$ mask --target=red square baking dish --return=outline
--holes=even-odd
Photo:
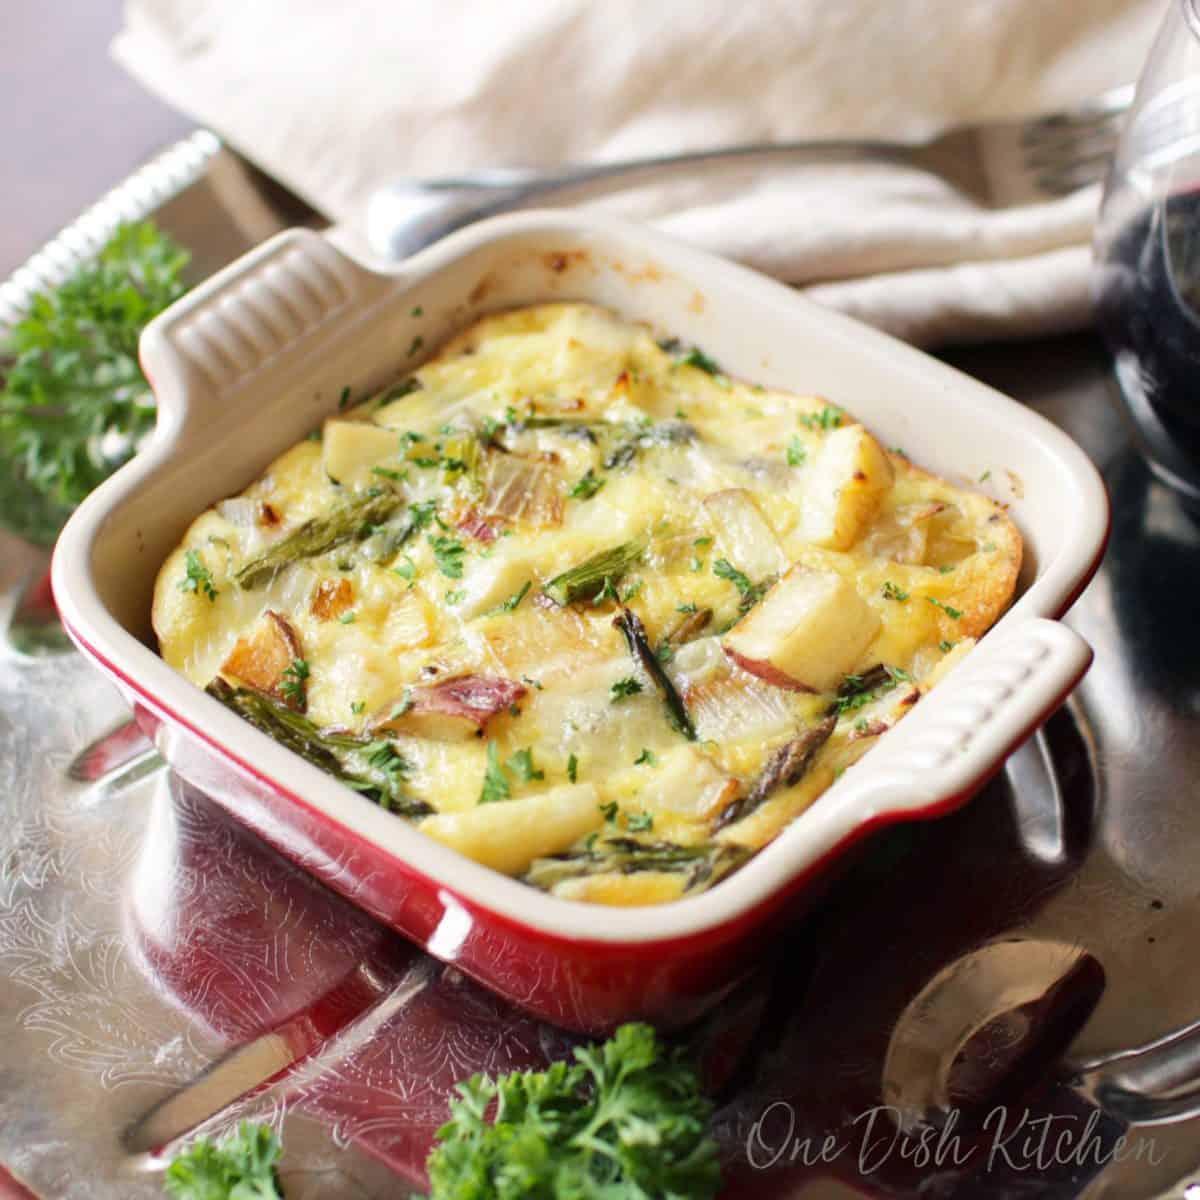
[[[557,1024],[596,1033],[633,1017],[678,1025],[706,1009],[752,966],[779,923],[797,914],[856,842],[886,824],[936,816],[964,803],[1065,698],[1091,662],[1088,645],[1058,621],[1098,566],[1108,530],[1108,502],[1098,474],[1079,448],[1046,420],[924,354],[810,302],[778,283],[631,223],[570,213],[534,212],[479,223],[397,266],[380,271],[355,262],[324,235],[296,229],[269,241],[190,293],[146,328],[140,352],[160,407],[156,432],[141,453],[82,504],[57,542],[52,581],[63,621],[76,644],[116,683],[169,764],[290,859],[385,923],[516,1003]],[[1026,556],[1016,602],[964,661],[898,725],[752,861],[706,893],[654,907],[614,908],[559,899],[505,877],[433,841],[260,733],[168,667],[155,652],[149,616],[154,575],[198,512],[251,483],[272,459],[334,412],[343,389],[376,388],[486,311],[566,298],[597,303],[710,351],[733,374],[774,387],[823,396],[853,413],[887,445],[902,445],[916,462],[946,477],[976,480],[985,473],[1025,538]]]

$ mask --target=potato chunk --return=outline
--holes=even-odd
[[[705,496],[703,507],[716,526],[720,547],[731,562],[756,582],[778,574],[786,567],[787,561],[776,537],[750,492],[744,489],[728,489]]]
[[[304,707],[303,689],[299,679],[296,687],[290,691],[284,689],[286,674],[294,661],[302,657],[299,639],[291,625],[282,614],[273,610],[267,610],[248,634],[239,638],[219,670],[223,675],[302,711]]]
[[[322,441],[324,470],[331,481],[354,490],[380,481],[374,474],[374,468],[399,457],[400,441],[396,432],[364,421],[349,421],[332,419],[325,422]]]
[[[781,687],[818,692],[833,690],[845,674],[855,665],[880,628],[880,619],[851,583],[838,574],[796,565],[769,591],[765,598],[724,637],[724,651],[743,669]]]
[[[893,471],[887,456],[874,438],[859,424],[838,428],[828,435],[808,472],[801,504],[801,533],[807,542],[844,551],[856,541],[874,514],[883,496],[892,486]]]
[[[463,812],[434,814],[420,823],[421,831],[478,862],[509,875],[522,873],[535,858],[558,853],[601,824],[603,817],[598,807],[598,792],[592,784],[564,785],[527,798],[481,805]]]

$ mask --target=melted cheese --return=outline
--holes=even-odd
[[[390,736],[408,765],[406,791],[429,808],[425,831],[477,859],[575,898],[618,904],[668,899],[706,885],[792,820],[907,707],[871,701],[869,722],[844,695],[836,726],[793,781],[777,780],[744,816],[729,820],[729,805],[761,788],[785,746],[816,727],[862,674],[883,663],[891,671],[877,697],[917,684],[991,625],[1012,597],[1020,561],[1020,536],[996,503],[922,472],[825,399],[771,391],[724,377],[705,356],[658,343],[650,331],[592,306],[546,305],[490,317],[458,337],[407,383],[327,422],[323,437],[290,448],[240,497],[202,514],[160,570],[152,616],[164,659],[201,687],[220,673],[351,737]],[[287,560],[249,587],[237,575],[257,558],[372,494],[394,502],[391,516],[349,530],[336,545]],[[642,551],[633,564],[573,604],[555,604],[542,590],[561,573],[626,542]],[[637,616],[699,735],[689,742],[670,720],[661,690],[612,623],[623,604]],[[294,642],[305,677],[261,678]],[[692,854],[719,868],[663,866],[654,854]],[[645,868],[605,868],[608,851],[647,856]],[[479,803],[498,774],[504,807]],[[255,662],[255,679],[235,675],[245,661]],[[475,709],[460,712],[463,687]]]

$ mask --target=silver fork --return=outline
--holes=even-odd
[[[547,203],[570,203],[656,181],[669,175],[730,166],[873,162],[893,162],[937,174],[986,207],[1000,209],[1064,196],[1102,177],[1115,145],[1121,119],[1132,100],[1134,87],[1129,85],[1105,93],[1074,109],[1025,120],[985,123],[953,129],[924,143],[859,140],[832,140],[747,144],[641,159],[550,168],[485,169],[454,177],[398,180],[376,193],[368,203],[367,224],[371,248],[388,258],[402,258],[462,226],[504,211]]]

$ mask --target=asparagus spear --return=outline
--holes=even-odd
[[[685,875],[684,891],[700,890],[715,883],[744,862],[751,852],[744,847],[711,843],[687,846],[663,840],[643,841],[633,838],[618,836],[601,839],[589,839],[577,847],[562,854],[534,860],[523,881],[547,891],[563,881],[605,874],[625,875],[650,871]]]
[[[366,796],[386,810],[411,818],[425,816],[434,811],[428,804],[405,794],[402,786],[407,765],[392,743],[385,739],[369,740],[345,734],[319,730],[308,718],[249,689],[235,688],[218,675],[205,690],[255,727],[322,770]]]
[[[264,585],[277,573],[298,560],[319,555],[349,541],[364,539],[404,503],[404,497],[392,491],[371,489],[349,499],[322,516],[309,519],[240,569],[234,577],[243,589],[251,590]]]
[[[652,446],[688,444],[696,439],[697,433],[693,425],[680,421],[671,421],[648,427],[632,427],[630,436],[610,450],[603,460],[603,465],[607,470],[623,467],[632,462],[640,450]]]
[[[663,700],[669,720],[673,727],[691,741],[696,740],[696,731],[683,701],[650,645],[642,622],[630,609],[623,608],[612,624],[621,632],[632,655],[641,665],[653,681]]]
[[[837,723],[836,716],[830,715],[785,744],[773,753],[749,791],[736,798],[719,814],[713,827],[714,832],[744,818],[754,811],[778,789],[798,783],[811,766],[818,751],[830,737]]]
[[[604,589],[606,581],[614,585],[643,555],[647,547],[646,539],[638,538],[596,554],[550,580],[542,589],[543,593],[561,607],[582,599],[593,599]]]

